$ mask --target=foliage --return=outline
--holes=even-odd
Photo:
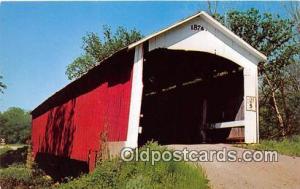
[[[3,78],[4,77],[0,75],[0,93],[3,93],[3,90],[6,89],[7,86],[1,81]]]
[[[0,169],[0,185],[2,189],[21,188],[19,189],[26,188],[43,188],[50,187],[53,183],[52,179],[48,176],[45,175],[41,170],[37,169],[28,169],[23,165],[15,165],[4,169]]]
[[[119,50],[136,41],[142,38],[140,32],[134,29],[129,31],[122,27],[118,27],[115,33],[112,32],[110,27],[104,25],[103,30],[104,39],[102,43],[99,36],[95,33],[89,33],[83,37],[83,45],[84,55],[81,56],[75,59],[72,63],[67,66],[66,74],[70,80],[78,78],[85,74],[88,70],[101,63],[103,60]]]
[[[165,162],[161,161],[156,163],[154,167],[150,162],[134,161],[128,163],[116,158],[111,160],[105,160],[98,164],[94,172],[90,174],[81,177],[65,184],[60,185],[60,188],[108,188],[137,188],[141,189],[156,188],[186,188],[184,189],[193,188],[208,188],[207,181],[203,172],[200,168],[185,162],[174,162],[176,161]],[[157,143],[149,143],[140,150],[140,152],[144,150],[148,147],[152,150],[157,150],[164,151],[166,148],[158,146]]]
[[[284,139],[279,141],[271,140],[263,140],[259,143],[261,144],[245,144],[239,146],[243,147],[256,150],[274,150],[278,152],[279,153],[292,156],[296,156],[300,157],[300,135],[296,136],[293,136],[288,139]]]
[[[5,138],[7,144],[8,143],[25,143],[28,138],[29,138],[30,134],[31,117],[29,112],[27,112],[20,108],[15,107],[11,107],[13,108],[10,108],[6,111],[2,113],[0,111],[0,136],[1,138]]]
[[[213,15],[232,31],[258,50],[268,57],[268,61],[259,63],[260,91],[261,100],[259,98],[261,117],[260,121],[261,131],[261,136],[266,138],[277,137],[284,137],[299,132],[299,118],[297,121],[297,110],[299,110],[299,80],[295,80],[295,76],[299,79],[299,75],[292,75],[288,72],[295,66],[298,70],[300,65],[299,60],[300,49],[299,40],[295,35],[295,28],[294,23],[292,20],[280,18],[280,16],[267,13],[261,14],[257,9],[250,9],[247,11],[230,11],[224,16],[217,14]]]
[[[88,70],[95,66],[96,66],[96,62],[93,58],[92,56],[88,55],[85,54],[75,59],[72,63],[68,65],[66,72],[66,74],[70,80],[77,78],[78,78],[86,73],[87,73]]]
[[[287,10],[291,16],[294,20],[297,25],[298,32],[300,35],[300,2],[294,1],[292,2],[286,2],[287,5],[285,6]]]

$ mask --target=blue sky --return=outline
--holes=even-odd
[[[4,94],[0,94],[0,111],[4,111],[9,107],[16,106],[29,110],[33,109],[52,94],[70,82],[65,75],[66,66],[82,53],[82,37],[88,32],[98,32],[100,35],[103,25],[107,25],[111,26],[113,30],[118,26],[124,26],[128,28],[136,28],[146,35],[159,30],[200,10],[207,10],[207,2],[2,2],[0,5],[0,75],[3,75],[5,84],[8,86]],[[277,13],[284,17],[288,17],[282,2],[219,2],[218,7],[218,12],[223,13],[231,9],[244,10],[253,7],[258,9],[263,12],[268,12]]]

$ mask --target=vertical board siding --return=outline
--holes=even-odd
[[[127,128],[129,113],[130,96],[132,81],[132,75],[133,53],[127,53],[126,58],[122,57],[95,68],[87,74],[69,85],[51,97],[37,108],[33,111],[32,130],[32,136],[33,152],[35,156],[38,153],[48,153],[53,155],[60,156],[83,161],[89,161],[89,155],[94,154],[99,150],[100,136],[102,131],[107,130],[108,134],[108,141],[125,141],[127,137]]]

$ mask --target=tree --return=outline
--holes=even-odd
[[[5,138],[7,144],[8,143],[25,143],[27,139],[28,139],[30,135],[31,121],[31,117],[29,113],[29,112],[23,110],[23,109],[15,107],[11,107],[6,111],[2,113],[0,111],[0,136],[1,138]]]
[[[0,75],[0,91],[1,93],[5,92],[2,90],[6,89],[7,86],[1,81],[2,78],[3,80],[3,76]]]
[[[208,7],[207,8],[208,13],[211,15],[216,15],[217,14],[218,2],[219,1],[214,1],[212,5],[212,2],[209,0],[207,2]]]
[[[262,136],[268,137],[279,136],[284,137],[297,131],[296,117],[295,107],[291,103],[293,101],[297,101],[299,92],[299,83],[295,82],[292,77],[287,73],[292,66],[299,67],[299,52],[300,54],[299,40],[294,33],[295,29],[295,22],[288,19],[283,19],[278,15],[273,15],[268,13],[260,14],[258,10],[254,9],[250,9],[244,12],[240,11],[229,11],[225,16],[225,17],[218,14],[212,15],[217,19],[252,46],[257,49],[268,57],[268,61],[259,63],[260,90],[261,124]]]
[[[103,43],[99,37],[96,33],[89,33],[83,37],[83,46],[84,54],[81,56],[75,59],[72,63],[67,66],[66,74],[70,80],[75,79],[80,77],[84,74],[90,69],[99,64],[106,58],[110,56],[114,53],[121,49],[138,40],[142,38],[140,32],[134,29],[129,31],[122,27],[118,27],[115,33],[112,33],[111,28],[107,26],[103,26],[103,31],[104,38]]]
[[[298,32],[300,35],[300,3],[296,1],[292,2],[287,2],[285,6],[292,19],[294,20],[297,26]]]

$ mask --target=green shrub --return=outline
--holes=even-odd
[[[201,168],[185,162],[178,162],[172,161],[168,162],[158,161],[154,166],[149,162],[136,161],[129,162],[125,162],[117,158],[110,160],[106,160],[99,163],[93,173],[86,175],[84,175],[67,183],[60,185],[61,189],[90,188],[121,189],[125,188],[132,189],[158,189],[162,188],[183,189],[181,188],[187,189],[208,188],[208,182]],[[162,151],[167,149],[166,148],[158,146],[157,143],[150,143],[140,149],[140,152],[148,147],[152,150],[158,150]]]
[[[7,189],[16,188],[44,188],[49,187],[53,183],[51,178],[43,173],[41,170],[37,169],[29,169],[27,168],[23,165],[14,165],[4,169],[0,169],[0,185],[2,189],[4,189],[9,188]]]

